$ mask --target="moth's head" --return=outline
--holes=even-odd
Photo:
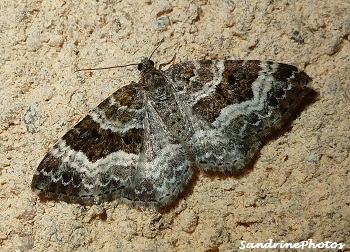
[[[144,72],[148,71],[149,70],[154,69],[154,62],[148,58],[144,57],[143,59],[142,57],[141,63],[138,64],[138,70]]]

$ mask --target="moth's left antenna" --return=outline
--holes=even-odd
[[[74,71],[74,72],[87,71],[101,70],[112,69],[116,68],[125,67],[131,66],[138,65],[138,63],[131,63],[131,64],[116,66],[103,67],[99,68],[93,68],[79,69]]]
[[[75,70],[74,72],[87,71],[103,70],[112,69],[123,67],[134,66],[134,65],[138,65],[140,63],[131,63],[131,64],[116,66],[103,67],[97,68],[88,68]],[[148,59],[152,59],[151,58],[155,52],[160,46],[161,44],[164,40],[163,38],[156,47],[151,54]]]

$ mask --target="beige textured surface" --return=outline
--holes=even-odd
[[[329,1],[314,0],[298,1],[218,1],[212,0],[167,2],[163,1],[79,1],[0,1],[0,93],[0,251],[230,251],[238,249],[241,239],[250,242],[282,241],[297,242],[304,240],[344,242],[350,248],[350,181],[349,177],[350,121],[350,87],[349,2],[341,0]],[[31,178],[38,164],[50,147],[71,127],[101,101],[118,88],[138,79],[138,71],[132,67],[108,71],[73,73],[75,68],[118,65],[139,61],[139,57],[149,54],[163,37],[164,42],[152,58],[158,63],[168,62],[176,53],[176,61],[198,59],[252,59],[271,60],[293,64],[306,71],[314,80],[311,87],[320,94],[313,103],[306,107],[286,131],[266,144],[253,168],[240,177],[222,176],[198,172],[187,194],[167,211],[160,213],[130,208],[126,205],[113,203],[87,208],[62,202],[40,202],[30,189]]]

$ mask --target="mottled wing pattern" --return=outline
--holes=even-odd
[[[176,200],[178,194],[182,192],[185,187],[189,182],[193,174],[192,163],[184,146],[178,139],[175,134],[168,129],[160,115],[160,113],[155,109],[156,105],[154,101],[147,99],[145,106],[146,112],[144,122],[144,127],[145,131],[142,150],[137,168],[137,173],[130,182],[130,186],[123,192],[123,198],[127,199],[131,202],[137,203],[141,205],[148,205],[158,207],[164,206]]]
[[[110,198],[118,198],[128,185],[132,175],[136,170],[141,151],[144,132],[142,122],[145,112],[142,94],[135,83],[129,86],[122,88],[105,100],[74,127],[65,134],[62,138],[48,153],[40,163],[32,182],[32,189],[37,191],[39,195],[49,198],[64,200],[70,202],[76,202],[84,204],[97,203]]]
[[[176,64],[165,73],[169,81],[174,87],[180,108],[185,108],[184,111],[189,111],[187,116],[193,120],[192,124],[193,134],[189,139],[188,144],[194,156],[195,162],[199,164],[200,168],[205,170],[226,171],[234,172],[246,166],[252,159],[261,145],[264,138],[288,122],[296,107],[310,90],[306,86],[312,80],[305,73],[290,65],[269,62],[253,61],[220,61],[204,60],[202,61],[193,61]]]
[[[136,205],[143,205],[161,207],[174,200],[188,182],[192,175],[190,164],[182,147],[167,130],[154,109],[153,105],[141,84],[133,83],[120,89],[104,101],[73,128],[69,130],[42,160],[33,178],[32,187],[40,196],[50,199],[55,199],[84,204],[97,204],[104,201],[116,199]]]
[[[303,72],[292,66],[278,63],[254,61],[213,61],[209,60],[185,62],[174,65],[166,71],[157,70],[151,60],[145,58],[139,65],[141,75],[139,83],[133,83],[118,90],[104,101],[72,129],[67,132],[42,160],[33,178],[32,187],[40,196],[84,204],[99,203],[109,200],[116,199],[132,204],[159,207],[172,203],[185,188],[192,176],[194,165],[206,170],[234,172],[242,168],[250,162],[262,143],[263,139],[288,121],[296,107],[309,90],[305,87],[311,79]]]

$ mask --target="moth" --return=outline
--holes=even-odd
[[[202,60],[177,63],[164,71],[156,68],[151,58],[143,58],[138,65],[141,79],[119,89],[101,103],[57,142],[41,161],[33,177],[31,188],[41,197],[83,204],[99,204],[106,201],[116,200],[128,203],[134,206],[146,206],[160,208],[173,203],[190,182],[195,168],[207,171],[226,172],[233,173],[242,169],[253,159],[266,137],[282,127],[287,122],[291,120],[296,108],[310,91],[308,87],[311,79],[306,73],[290,65],[266,61],[250,60]]]

